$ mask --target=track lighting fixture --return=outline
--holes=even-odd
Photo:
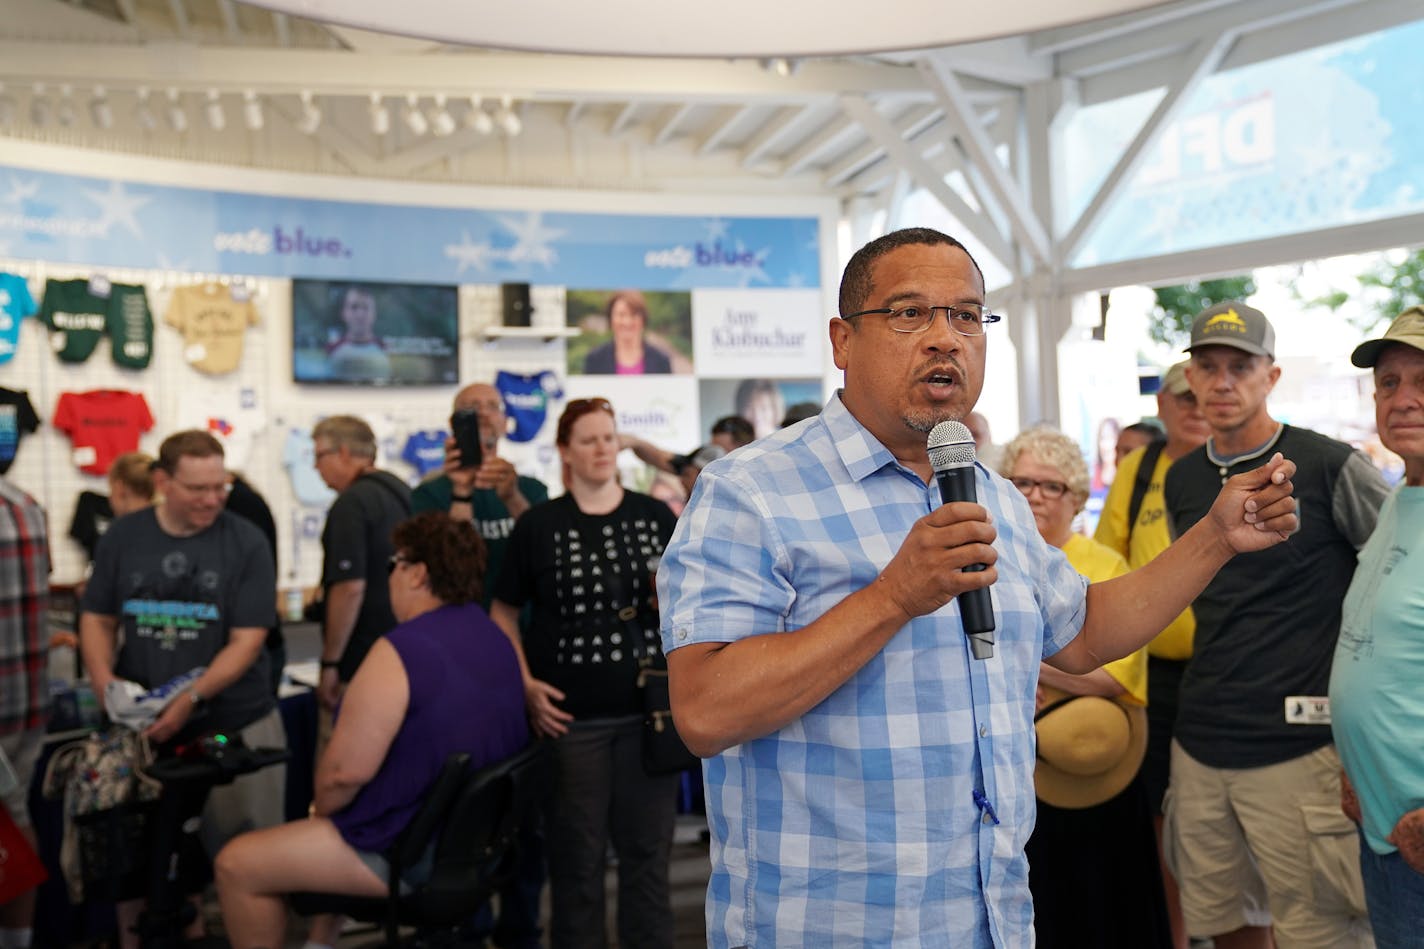
[[[466,127],[482,135],[490,135],[494,129],[494,121],[488,112],[484,109],[481,96],[472,96],[470,98],[470,109],[466,114],[464,120]]]
[[[71,88],[68,84],[60,86],[60,97],[55,108],[55,115],[57,123],[62,127],[72,127],[76,119],[76,112],[73,101]]]
[[[522,121],[513,108],[512,96],[503,96],[501,105],[494,117],[495,121],[506,134],[511,137],[519,135],[522,130]]]
[[[210,129],[221,132],[226,126],[226,115],[217,89],[209,89],[207,93],[207,101],[204,111],[207,123]]]
[[[418,95],[412,93],[407,96],[404,117],[405,124],[412,134],[416,136],[424,136],[429,130],[429,121],[419,107]]]
[[[434,96],[434,104],[429,117],[432,133],[438,137],[447,137],[453,133],[457,126],[446,105],[446,96],[441,93]]]
[[[264,127],[265,119],[261,102],[254,90],[246,90],[243,95],[244,101],[243,111],[245,124],[249,131],[255,132],[260,130]]]
[[[301,114],[296,123],[297,129],[304,134],[311,135],[315,134],[322,121],[322,110],[314,103],[313,94],[308,90],[304,90],[300,93],[301,103]]]
[[[170,87],[167,91],[168,104],[166,109],[166,113],[169,125],[174,132],[181,134],[186,132],[188,128],[188,117],[182,102],[181,93],[175,88]]]
[[[138,100],[134,114],[135,120],[142,130],[146,132],[152,132],[157,129],[158,121],[149,102],[149,90],[145,87],[140,86],[136,92]]]
[[[94,127],[103,130],[110,130],[114,124],[114,114],[104,86],[96,86],[88,106],[90,118]]]

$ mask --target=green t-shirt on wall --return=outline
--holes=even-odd
[[[153,319],[144,286],[115,284],[111,288],[107,316],[107,330],[111,340],[111,353],[114,364],[124,368],[143,369],[147,367],[151,359],[154,330]]]
[[[51,330],[51,344],[60,360],[73,363],[82,363],[88,359],[106,330],[110,300],[92,293],[89,279],[56,280],[51,278],[46,283],[39,319]]]

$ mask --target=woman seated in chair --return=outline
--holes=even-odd
[[[389,868],[383,855],[414,815],[450,753],[469,752],[473,769],[509,757],[526,746],[529,738],[521,673],[512,645],[480,607],[486,552],[472,523],[452,521],[444,512],[427,512],[400,523],[392,534],[396,553],[390,560],[389,595],[399,625],[373,646],[350,683],[315,775],[315,799],[308,819],[241,835],[217,855],[216,878],[225,923],[233,949],[284,946],[287,914],[283,893],[307,891],[380,898],[387,895]],[[419,865],[404,881],[412,885],[423,882]]]

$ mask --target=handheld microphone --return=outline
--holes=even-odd
[[[972,435],[962,422],[950,420],[937,424],[929,435],[927,446],[929,457],[940,491],[943,504],[959,501],[977,502],[975,478],[975,446]],[[973,657],[977,660],[992,657],[995,623],[989,588],[964,591],[956,597],[966,635],[969,639]],[[986,569],[985,564],[973,564],[963,568],[963,572],[977,572]]]

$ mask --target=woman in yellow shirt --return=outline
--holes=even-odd
[[[1096,949],[1168,949],[1171,945],[1149,805],[1137,773],[1145,747],[1147,686],[1146,650],[1140,650],[1088,674],[1075,677],[1042,663],[1038,691],[1038,820],[1027,846],[1039,949],[1092,946]],[[1090,478],[1077,443],[1056,431],[1038,427],[1022,433],[1005,447],[1000,470],[1025,496],[1044,541],[1063,550],[1070,563],[1092,583],[1127,573],[1127,564],[1118,553],[1073,530],[1073,521],[1088,499]]]

